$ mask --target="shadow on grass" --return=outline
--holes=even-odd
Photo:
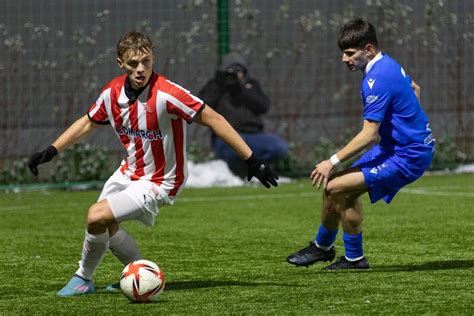
[[[446,261],[434,261],[417,264],[397,265],[377,266],[372,269],[371,268],[372,272],[404,272],[419,271],[438,270],[461,269],[467,269],[474,268],[474,260],[448,260]]]
[[[447,270],[452,270],[457,269],[461,270],[466,269],[470,269],[474,268],[474,260],[448,260],[444,261],[434,261],[417,264],[393,265],[371,265],[371,269],[351,270],[339,270],[327,271],[319,269],[315,271],[310,268],[308,270],[304,269],[299,269],[296,274],[300,275],[303,274],[318,274],[322,275],[326,274],[353,273],[365,273],[398,272],[409,272],[424,271]]]
[[[204,280],[197,280],[193,281],[181,281],[166,283],[166,287],[165,287],[167,291],[178,290],[188,290],[204,288],[224,287],[235,286],[249,287],[268,286],[294,287],[298,285],[284,283],[280,283],[244,282],[236,281]]]

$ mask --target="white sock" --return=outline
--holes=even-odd
[[[90,280],[92,279],[92,276],[97,267],[100,263],[105,255],[109,247],[109,233],[107,232],[101,234],[95,235],[91,234],[86,231],[83,246],[82,257],[79,263],[79,269],[74,273],[85,279]]]
[[[109,247],[114,255],[125,265],[133,261],[137,260],[142,259],[142,257],[135,241],[126,231],[119,227],[118,231],[113,235],[110,239]]]

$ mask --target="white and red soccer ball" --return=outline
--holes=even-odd
[[[131,301],[141,303],[147,303],[156,300],[163,290],[165,285],[165,280],[163,272],[158,265],[151,261],[141,259],[143,260],[137,260],[130,263],[123,269],[120,279],[120,286],[122,291]]]

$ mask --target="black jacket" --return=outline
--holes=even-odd
[[[248,77],[248,73],[242,58],[236,54],[230,54],[225,57],[221,68],[216,72],[216,76],[212,79],[203,87],[199,93],[199,97],[227,119],[230,123],[238,132],[251,133],[256,133],[264,131],[263,119],[260,116],[269,110],[270,104],[268,97],[263,92],[258,81],[252,78]],[[246,75],[243,81],[235,80],[229,84],[228,77],[233,75],[227,71],[236,64],[244,69]]]

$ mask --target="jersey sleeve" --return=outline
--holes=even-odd
[[[168,80],[167,81],[167,92],[171,97],[166,104],[166,109],[169,114],[174,115],[183,119],[189,123],[191,123],[195,115],[201,111],[205,103],[199,98],[190,93],[191,92],[178,85]]]
[[[106,109],[105,100],[105,94],[108,90],[104,90],[100,95],[95,103],[91,105],[89,109],[87,114],[90,120],[98,124],[105,125],[110,124],[110,123]]]
[[[391,96],[389,86],[383,82],[379,79],[374,78],[364,79],[362,86],[362,100],[364,107],[363,116],[365,120],[369,120],[377,122],[382,122],[384,118],[387,109],[390,103]]]

